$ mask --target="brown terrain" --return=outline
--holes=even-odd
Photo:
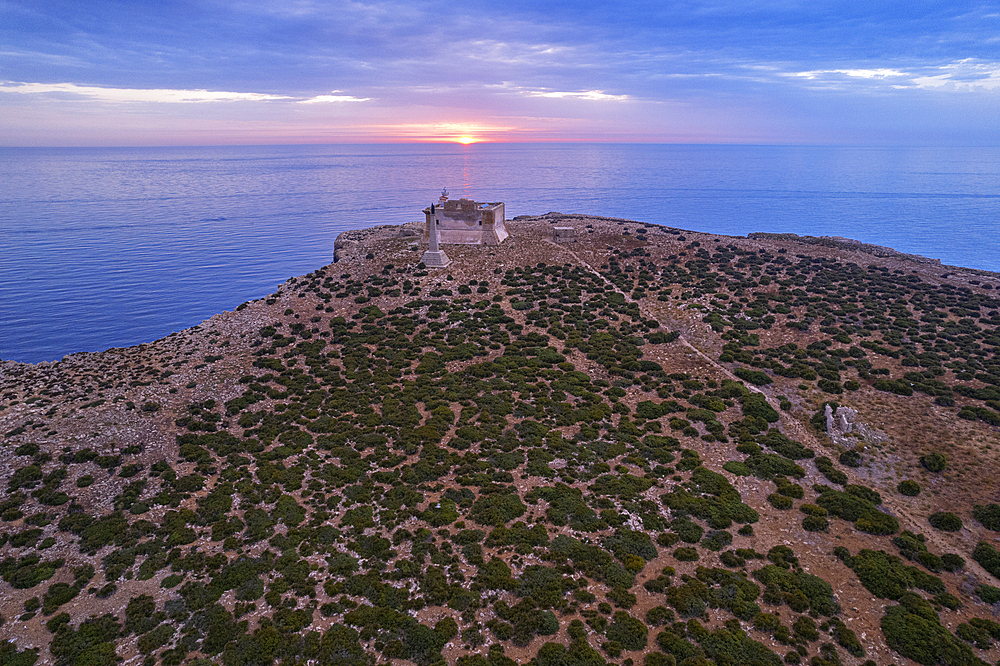
[[[499,662],[648,664],[775,663],[755,652],[727,653],[698,632],[739,632],[788,663],[928,663],[998,663],[1000,638],[987,623],[977,644],[966,638],[971,618],[1000,622],[1000,607],[982,587],[1000,583],[972,554],[980,542],[998,548],[998,535],[972,515],[977,508],[1000,502],[998,400],[989,393],[1000,373],[1000,275],[952,267],[847,241],[762,234],[752,238],[717,236],[616,219],[552,213],[507,221],[511,237],[498,247],[445,246],[452,265],[440,270],[418,266],[425,243],[408,228],[384,227],[346,233],[338,241],[338,262],[286,282],[273,294],[151,343],[32,365],[0,361],[0,487],[5,491],[2,517],[0,663],[441,663]],[[909,584],[944,629],[924,652],[903,654],[882,627],[899,598],[880,598],[833,550],[901,553],[893,539],[905,531],[923,535],[930,554],[959,554],[965,563],[950,570],[903,558],[898,564],[938,578],[946,593]],[[705,568],[732,571],[766,591],[755,571],[780,560],[782,545],[798,558],[787,567],[830,583],[841,620],[864,650],[854,654],[835,637],[828,614],[753,595],[760,612],[742,615],[707,597],[699,612],[685,612],[669,594]],[[692,467],[721,474],[759,518],[747,530],[734,520],[721,549],[677,541],[675,522],[686,514],[661,499],[676,489],[695,494]],[[897,521],[890,529],[867,531],[858,522],[829,515],[827,529],[805,530],[800,506],[820,504],[821,486],[840,491],[862,485],[881,496],[877,511]],[[608,551],[627,569],[637,556],[613,546],[613,535],[648,544],[630,587],[549,547],[561,534]],[[794,459],[804,475],[750,472],[768,426],[811,451]],[[556,498],[534,491],[575,487],[599,523],[587,528],[550,517]],[[435,631],[441,645],[417,651],[418,631],[358,619],[354,606],[390,609]],[[213,581],[242,560],[262,561],[260,595]],[[642,647],[619,646],[603,627],[621,612],[644,624]],[[525,599],[559,623],[554,632],[502,615]],[[444,391],[412,402],[415,421],[393,422],[385,395],[397,396],[401,414],[411,392],[432,385]],[[517,341],[559,360],[523,369],[497,361],[518,351]],[[563,576],[553,601],[523,581],[540,567]],[[760,614],[777,614],[784,628],[812,615],[820,636],[762,628]],[[855,410],[851,432],[827,432],[824,404]],[[485,517],[486,499],[502,496],[519,498],[525,509],[499,519]],[[490,588],[481,568],[493,558],[503,562],[518,586]],[[509,321],[480,333],[456,328],[497,306]],[[396,603],[350,584],[368,573],[404,595]],[[745,395],[762,394],[778,419],[754,422]],[[543,527],[544,543],[502,541],[517,525]],[[696,655],[673,654],[657,636],[669,629],[695,647]],[[250,510],[259,507],[271,518],[264,537],[250,537]],[[109,614],[115,628],[85,639],[83,621]],[[381,536],[392,541],[392,552],[373,555],[352,544]],[[635,491],[603,492],[601,480],[646,480]],[[419,492],[417,504],[385,504],[393,487]],[[781,375],[798,360],[835,378]],[[962,519],[954,531],[932,527],[928,517],[943,512]],[[479,388],[463,395],[461,384],[492,361]],[[838,484],[814,462],[824,455],[848,481]],[[535,422],[546,432],[533,446],[518,425]],[[207,498],[215,487],[232,502],[213,514]],[[567,397],[566,376],[584,374],[591,382]],[[555,243],[554,226],[575,227],[575,242]],[[671,462],[650,459],[648,440],[667,447]],[[485,406],[490,393],[513,408],[498,416]],[[942,453],[945,469],[932,472],[920,457]],[[726,563],[721,557],[738,549],[761,557]],[[429,592],[432,572],[443,572],[446,592]],[[529,625],[527,636],[504,636],[507,623]],[[60,604],[52,585],[68,583],[74,595]],[[582,320],[568,309],[603,298]],[[303,511],[299,520],[277,517],[289,502]],[[418,563],[415,574],[394,576],[402,560]],[[265,433],[266,415],[294,415]],[[216,584],[221,594],[198,602],[196,591]],[[673,617],[656,622],[648,611],[665,605]],[[905,479],[920,484],[915,497],[898,492]],[[338,552],[356,563],[346,574],[335,563]],[[597,406],[606,406],[588,418],[563,415]],[[606,329],[608,354],[601,355],[595,336]],[[582,640],[570,631],[574,619],[586,622]],[[685,545],[696,550],[696,561],[676,557]],[[470,538],[481,545],[481,558],[466,553]],[[361,328],[340,334],[336,318]],[[668,587],[650,585],[667,567]],[[642,356],[612,344],[629,339]],[[692,513],[693,522],[711,534],[707,519]],[[434,519],[443,503],[458,515]],[[93,527],[113,515],[107,536]],[[857,452],[857,466],[845,464],[844,451]],[[790,479],[801,495],[778,492]],[[54,573],[30,576],[54,560]],[[569,648],[555,658],[547,642]],[[702,419],[707,404],[719,426]],[[778,494],[792,508],[775,508]]]

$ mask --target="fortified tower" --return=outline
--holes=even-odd
[[[480,203],[467,199],[449,200],[445,189],[438,203],[424,210],[429,240],[432,236],[432,228],[437,230],[439,244],[459,244],[495,246],[504,241],[509,235],[505,226],[504,202]]]

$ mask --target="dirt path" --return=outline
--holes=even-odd
[[[541,239],[545,242],[567,253],[592,274],[600,279],[625,298],[626,302],[636,304],[642,313],[652,318],[652,314],[641,302],[633,300],[630,295],[622,291],[588,263],[567,247],[548,239]],[[682,332],[680,334],[678,341],[714,369],[728,378],[738,382],[743,382],[726,367],[720,364],[688,341]],[[764,395],[769,404],[775,401],[774,397],[769,396],[762,390],[754,386],[748,386],[748,390]],[[796,422],[800,430],[802,425]]]

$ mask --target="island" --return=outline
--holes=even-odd
[[[263,665],[277,664],[463,666],[693,666],[743,664],[995,664],[1000,657],[1000,275],[954,267],[846,239],[761,233],[736,238],[602,216],[553,213],[504,220],[503,242],[448,245],[445,266],[427,266],[422,223],[349,231],[337,240],[337,261],[288,280],[273,293],[153,342],[32,365],[0,361],[0,664]]]

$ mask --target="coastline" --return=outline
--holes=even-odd
[[[735,241],[746,240],[785,244],[790,243],[799,244],[807,248],[823,248],[848,252],[882,259],[920,264],[922,268],[941,269],[951,277],[966,274],[970,277],[982,277],[998,281],[996,287],[1000,289],[1000,272],[943,264],[941,260],[898,251],[892,248],[836,236],[815,236],[773,232],[752,232],[743,237],[690,230],[622,218],[576,213],[562,213],[553,211],[542,215],[522,215],[509,220],[509,224],[516,225],[518,221],[545,221],[551,224],[590,222],[596,221],[617,225],[629,224],[665,230],[670,233],[701,238],[723,238]],[[401,239],[410,245],[427,242],[422,236],[423,226],[420,222],[408,222],[398,225],[380,225],[342,231],[334,239],[333,263],[356,261],[362,262],[372,245],[392,239]],[[112,347],[102,351],[86,352],[70,352],[65,356],[77,356],[83,354],[100,354],[144,346],[148,342],[128,347]],[[0,358],[0,377],[6,364],[46,365],[61,362],[59,360],[30,363]],[[198,327],[196,326],[169,333],[163,339]],[[288,282],[297,278],[291,277],[278,287],[277,294]]]

